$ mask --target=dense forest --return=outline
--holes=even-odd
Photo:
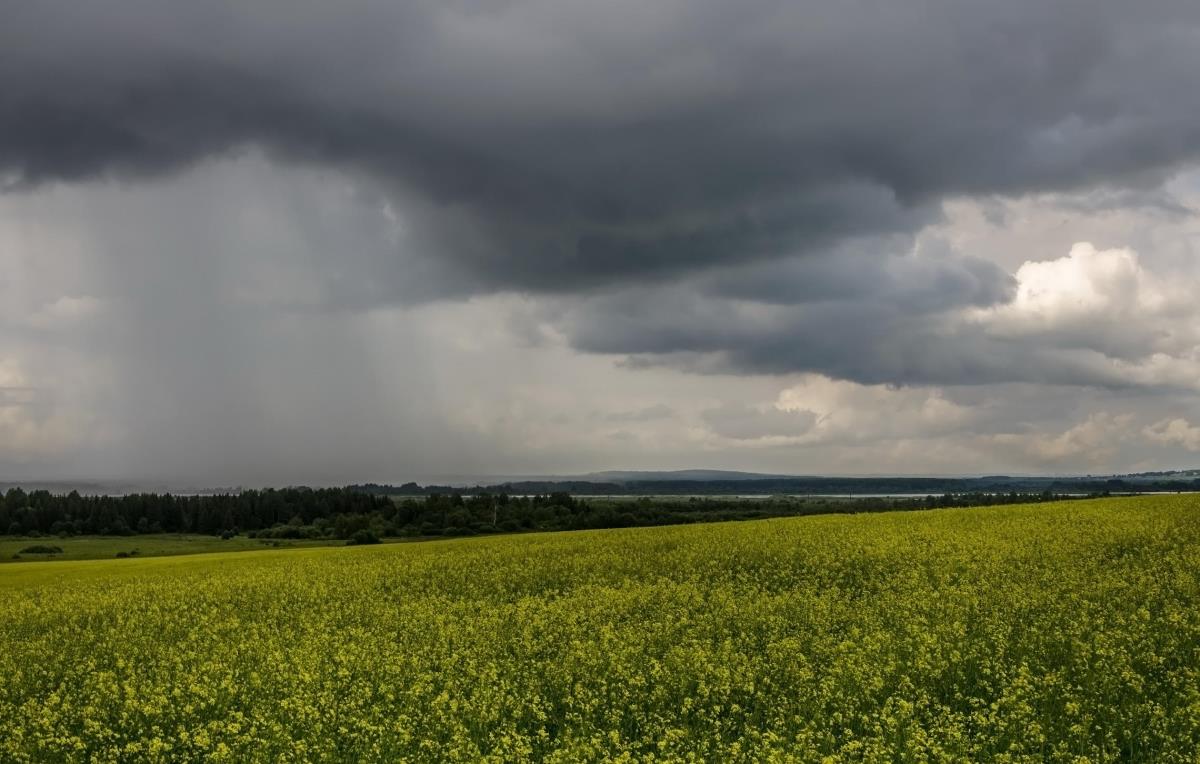
[[[121,496],[62,494],[13,488],[0,496],[0,530],[18,536],[128,535],[154,533],[192,533],[231,536],[241,534],[267,539],[340,538],[369,542],[382,537],[432,537],[520,531],[628,527],[830,513],[847,513],[1039,501],[1061,498],[1047,491],[1039,494],[950,494],[917,498],[864,498],[780,497],[752,500],[725,497],[639,497],[582,499],[563,492],[517,496],[505,494],[432,494],[416,498],[390,497],[352,487],[264,489],[214,495],[133,494]]]

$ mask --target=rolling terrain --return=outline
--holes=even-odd
[[[0,569],[0,760],[421,761],[721,760],[726,761],[1193,761],[1200,734],[1200,503],[1195,496],[1154,496],[1012,506],[460,539],[428,543],[54,563],[13,563]]]

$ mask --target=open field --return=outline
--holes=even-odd
[[[15,562],[59,561],[113,559],[117,554],[135,552],[132,557],[151,557],[223,552],[292,548],[346,544],[343,540],[330,539],[314,540],[278,540],[278,547],[242,535],[226,539],[211,535],[191,534],[149,534],[132,536],[93,536],[60,538],[0,537],[0,564]],[[58,547],[62,552],[51,554],[39,554],[21,553],[25,549],[37,546]]]
[[[724,524],[525,535],[406,544],[47,564],[15,562],[0,569],[0,760],[430,761],[453,760],[1103,761],[1194,762],[1200,739],[1200,501],[1194,496],[1157,496],[976,509],[799,518]]]

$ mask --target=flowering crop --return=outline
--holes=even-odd
[[[700,526],[529,535],[413,544],[86,562],[10,564],[0,571],[0,761],[815,761],[1120,761],[1195,762],[1200,739],[1200,498],[1163,496],[982,509],[789,519]]]

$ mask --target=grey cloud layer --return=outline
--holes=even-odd
[[[428,261],[422,295],[395,287],[406,298],[510,289],[575,291],[829,249],[847,238],[913,232],[934,219],[942,195],[1058,189],[1105,181],[1146,183],[1195,154],[1200,142],[1200,97],[1192,86],[1200,61],[1196,40],[1200,10],[1194,3],[1055,2],[792,3],[758,0],[743,3],[383,2],[310,3],[244,2],[155,3],[139,0],[9,2],[0,29],[0,175],[13,187],[94,176],[162,173],[250,143],[287,159],[333,164],[375,177],[398,201],[408,250]]]
[[[0,187],[1,358],[21,356],[20,367],[0,368],[0,423],[14,460],[34,451],[54,456],[89,426],[96,434],[77,463],[96,470],[299,480],[389,477],[406,469],[495,469],[499,458],[522,470],[606,468],[623,458],[676,459],[655,466],[727,466],[728,448],[858,447],[909,437],[997,433],[1022,459],[1072,459],[1110,431],[1104,419],[1067,437],[1096,410],[1127,405],[1150,412],[1136,422],[1156,443],[1192,446],[1197,413],[1199,315],[1125,257],[1112,280],[1073,261],[1042,275],[1043,285],[1096,277],[1060,300],[1101,295],[1086,312],[1024,300],[1016,265],[1067,256],[1062,247],[988,257],[937,234],[955,203],[978,203],[997,232],[1014,197],[1036,193],[1062,214],[1080,218],[1147,209],[1173,225],[1193,218],[1195,205],[1164,193],[1161,181],[1200,155],[1200,5],[1190,2],[900,0],[896,2],[456,0],[434,2],[233,0],[164,3],[147,0],[0,0]],[[799,370],[827,375],[785,411],[758,388]],[[3,225],[46,233],[18,239],[26,277],[14,283]],[[506,299],[520,304],[523,346],[504,347]],[[1027,383],[1052,411],[990,391],[998,383]],[[958,386],[953,400],[862,385]],[[589,354],[619,354],[654,372],[628,375]],[[922,442],[892,469],[930,470]],[[1098,403],[1059,422],[1082,384]],[[1056,433],[1029,457],[1025,442],[1052,418]],[[943,463],[965,469],[960,440],[950,440]],[[1195,266],[1189,249],[1163,280]],[[674,368],[738,376],[678,375]],[[845,470],[871,470],[850,455]],[[1122,300],[1140,278],[1141,297]]]

